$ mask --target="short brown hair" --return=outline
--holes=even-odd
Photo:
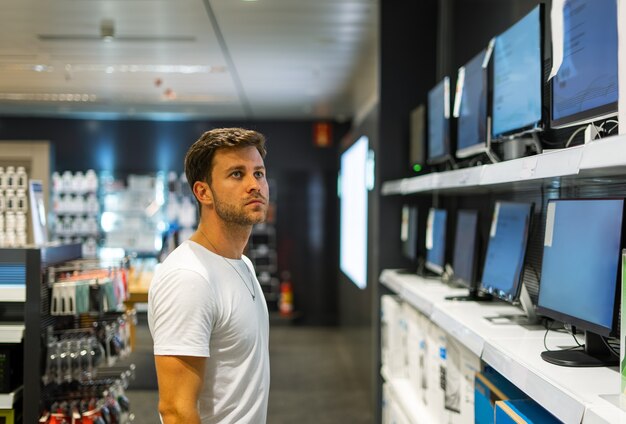
[[[196,181],[207,181],[210,185],[211,179],[211,173],[213,165],[212,160],[215,153],[218,149],[246,147],[251,146],[256,147],[262,158],[266,156],[265,138],[261,133],[251,130],[239,128],[220,128],[207,131],[190,147],[186,154],[184,162],[184,168],[188,183],[193,193],[193,186]]]

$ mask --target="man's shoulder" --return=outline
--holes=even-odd
[[[185,241],[168,255],[160,265],[155,275],[156,279],[160,279],[165,277],[173,272],[188,272],[197,274],[202,277],[206,278],[207,274],[207,263],[198,256],[199,252],[192,246],[191,242]]]

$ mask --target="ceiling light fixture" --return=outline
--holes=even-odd
[[[128,72],[135,73],[151,73],[170,74],[174,73],[189,74],[216,73],[222,73],[227,72],[226,66],[194,65],[148,65],[126,64],[111,65],[97,64],[66,64],[65,69],[72,72],[100,72],[113,73],[117,72],[124,73]]]
[[[0,101],[30,101],[53,102],[95,102],[97,98],[96,94],[78,93],[0,93]]]

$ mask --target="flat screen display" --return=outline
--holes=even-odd
[[[436,163],[444,161],[450,156],[449,125],[450,108],[449,91],[449,78],[446,77],[429,91],[428,98],[428,163]]]
[[[445,264],[445,248],[447,211],[442,209],[435,209],[431,208],[430,210],[427,224],[426,243],[427,252],[426,263],[427,268],[438,274],[442,274]]]
[[[599,334],[608,335],[612,329],[621,251],[621,243],[624,203],[624,199],[573,199],[571,200],[552,200],[548,203],[541,275],[538,303],[540,311],[556,319],[571,323]]]
[[[487,71],[482,67],[485,54],[485,50],[483,50],[468,62],[463,68],[464,79],[461,93],[461,97],[457,131],[457,146],[456,157],[463,158],[485,150],[487,143]],[[456,91],[459,92],[459,86]]]
[[[409,165],[412,167],[417,164],[422,165],[424,161],[426,148],[425,143],[425,128],[426,124],[425,119],[425,111],[426,109],[424,105],[420,105],[411,112],[410,117],[410,152],[409,157],[410,161]]]
[[[541,38],[541,9],[538,5],[527,15],[503,33],[496,37],[493,60],[494,81],[493,86],[492,134],[495,140],[504,135],[515,134],[532,128],[536,128],[542,118],[542,67]]]
[[[570,0],[565,3],[563,14],[564,34],[563,45],[563,61],[552,82],[552,120],[555,127],[576,123],[581,123],[617,112],[618,90],[618,62],[617,5],[615,0]]]
[[[506,301],[512,302],[517,300],[522,276],[530,222],[532,211],[532,204],[505,202],[496,202],[493,216],[481,283],[483,290]]]
[[[339,185],[340,195],[340,267],[343,273],[356,285],[360,288],[365,288],[367,284],[367,275],[368,193],[366,180],[368,153],[368,137],[362,136],[341,155],[340,181]]]
[[[459,210],[458,213],[452,266],[453,268],[455,281],[469,288],[472,287],[475,281],[475,267],[476,259],[478,214],[477,211],[467,210]]]
[[[405,257],[413,261],[417,260],[417,242],[418,210],[416,206],[403,205],[402,209],[401,226],[401,234],[402,252]]]

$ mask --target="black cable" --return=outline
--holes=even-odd
[[[546,326],[546,331],[544,335],[543,341],[544,347],[546,351],[550,351],[552,350],[548,349],[546,340],[548,332],[549,332],[551,328],[554,321],[550,321],[550,325],[549,326],[546,322],[545,328]]]
[[[610,344],[605,337],[601,337],[602,340],[610,351],[618,358],[620,357],[620,354],[614,350],[614,349]]]

